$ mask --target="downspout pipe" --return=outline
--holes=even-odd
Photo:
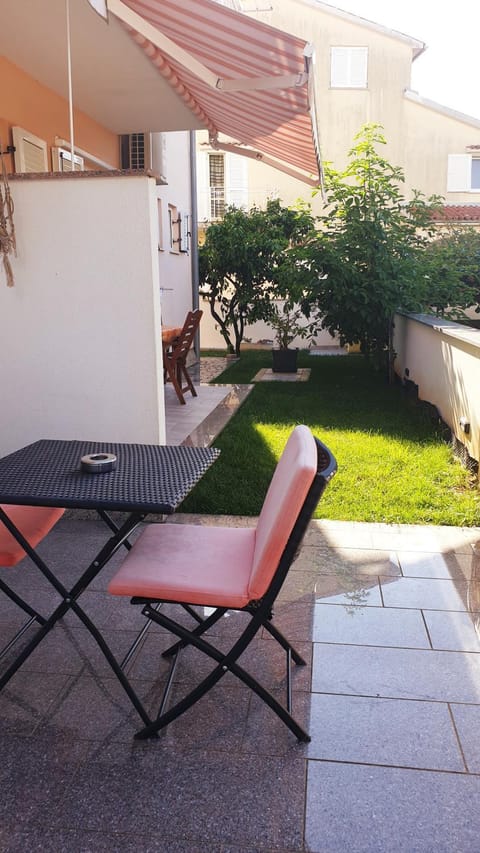
[[[199,265],[198,242],[198,210],[196,154],[196,135],[195,131],[189,131],[190,186],[191,208],[191,232],[190,236],[191,258],[192,298],[192,305],[194,311],[199,307]],[[200,359],[200,337],[199,330],[197,330],[194,341],[194,348],[197,359]]]

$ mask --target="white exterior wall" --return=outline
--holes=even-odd
[[[12,260],[16,286],[7,289],[3,270],[0,266],[0,310],[2,363],[0,433],[0,456],[41,438],[81,439],[99,441],[165,443],[165,419],[160,324],[159,274],[157,242],[157,216],[154,180],[146,177],[74,177],[61,179],[11,180],[11,189],[14,202],[18,257]]]
[[[480,461],[480,331],[427,315],[395,315],[394,348],[397,354],[395,364],[396,373],[403,379],[408,368],[408,379],[417,384],[420,398],[435,405],[444,421],[449,425],[455,435],[465,447],[472,458]],[[470,426],[470,433],[465,433],[460,425],[460,418],[466,418]]]
[[[219,331],[210,311],[209,302],[200,296],[200,308],[204,311],[201,322],[201,348],[225,349],[225,342]],[[260,321],[246,327],[245,333],[245,337],[250,342],[254,344],[263,341],[273,341],[274,337],[274,332],[270,326]],[[331,347],[340,346],[340,342],[338,338],[331,336],[328,331],[323,330],[315,336],[315,345],[322,347]],[[297,338],[291,344],[291,348],[307,348],[311,345],[307,339]]]
[[[160,288],[163,324],[167,326],[181,326],[188,312],[192,307],[192,289],[191,250],[187,253],[179,252],[177,248],[171,249],[169,243],[169,230],[168,205],[174,205],[178,211],[191,214],[192,206],[189,163],[190,149],[188,132],[173,132],[164,134],[165,142],[165,176],[168,182],[166,186],[159,186],[155,189],[160,202],[159,209],[160,228],[159,241],[161,248],[159,252]],[[190,247],[193,240],[197,238],[195,234],[190,241]]]

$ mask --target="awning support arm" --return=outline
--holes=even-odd
[[[211,136],[209,141],[212,148],[241,156],[244,156],[270,166],[310,186],[317,187],[319,182],[318,180],[304,173],[300,170],[286,163],[277,160],[256,150],[247,148],[231,143],[220,142],[217,138]]]

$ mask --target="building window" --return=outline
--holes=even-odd
[[[480,192],[480,157],[475,157],[469,154],[450,154],[448,158],[447,185],[447,192]]]
[[[176,206],[169,204],[168,207],[168,214],[170,238],[170,250],[177,253],[180,251],[181,231],[181,224],[178,210]]]
[[[367,88],[368,74],[368,47],[331,47],[331,77],[330,82],[331,88]]]
[[[476,191],[480,191],[480,158],[472,157],[471,170],[471,189]]]
[[[52,147],[52,159],[53,171],[66,172],[72,172],[72,154],[69,150],[58,147]],[[84,158],[74,154],[74,171],[80,171],[84,170]]]
[[[223,154],[209,154],[209,183],[210,205],[210,220],[217,220],[223,217],[225,210],[225,158]]]

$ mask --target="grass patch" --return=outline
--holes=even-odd
[[[255,515],[259,512],[275,466],[290,432],[297,423],[304,423],[331,448],[337,459],[339,470],[326,492],[317,511],[322,518],[354,521],[471,526],[480,524],[480,490],[471,487],[468,471],[455,459],[439,428],[426,408],[411,401],[400,385],[391,386],[372,372],[361,356],[335,357],[312,357],[305,352],[300,354],[299,365],[311,368],[310,381],[303,383],[258,383],[246,401],[215,442],[223,453],[182,506],[182,511],[214,514]],[[251,349],[214,381],[238,383],[248,383],[260,368],[272,366],[269,351]]]

